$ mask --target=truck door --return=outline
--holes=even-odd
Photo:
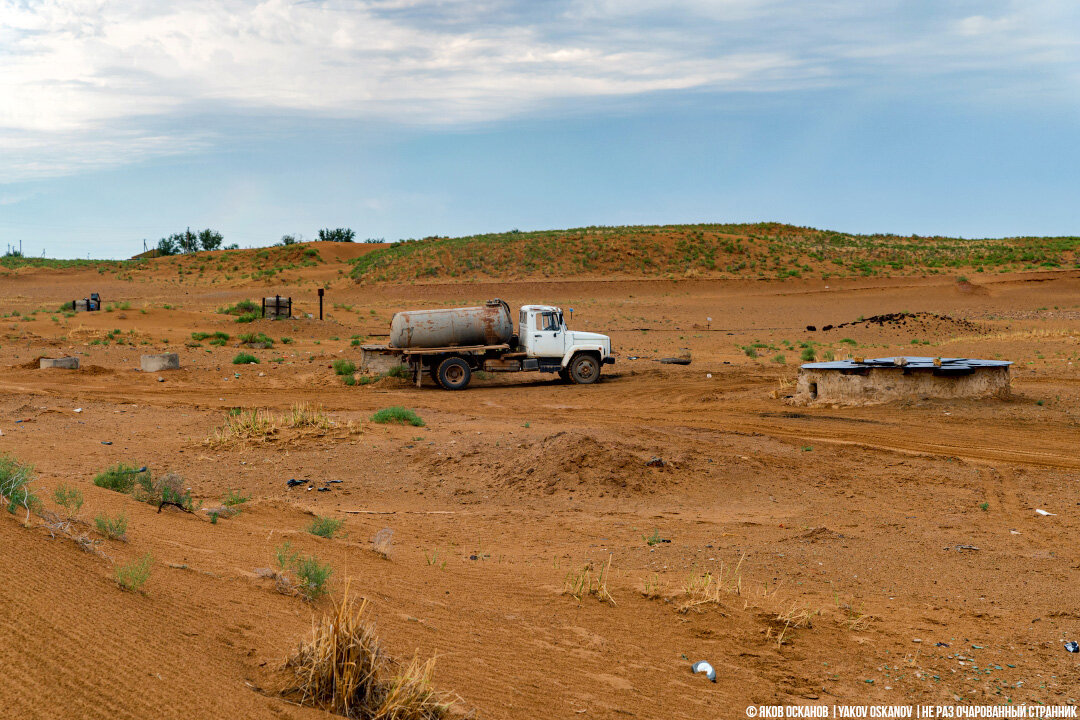
[[[563,330],[561,313],[554,311],[537,311],[529,313],[527,329],[523,327],[521,331],[526,338],[527,353],[529,357],[546,358],[562,358],[564,351],[565,334]]]

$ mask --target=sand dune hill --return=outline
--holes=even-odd
[[[363,245],[305,247],[103,265],[4,267],[0,279],[0,453],[31,465],[44,516],[0,513],[0,607],[9,635],[0,652],[0,705],[14,717],[332,717],[281,699],[282,664],[346,588],[369,600],[384,649],[396,660],[436,658],[433,687],[460,697],[452,717],[728,717],[753,704],[1066,703],[1075,699],[1075,664],[1061,643],[1077,633],[1071,599],[1077,563],[1073,441],[1080,398],[1080,278],[1062,249],[1059,266],[1033,270],[1005,264],[958,282],[954,272],[767,278],[535,276],[397,278],[393,254],[384,279],[352,277],[354,253],[389,253]],[[386,377],[346,387],[333,362],[359,359],[358,344],[383,340],[395,310],[481,302],[488,297],[575,307],[571,328],[610,333],[618,360],[593,387],[564,385],[548,374],[494,375],[457,394]],[[786,403],[800,361],[857,354],[995,357],[1014,360],[1011,398],[989,401],[908,399],[883,406],[794,408]],[[197,511],[186,513],[94,485],[94,475],[119,462],[180,475]],[[280,589],[266,571],[285,544],[332,569],[325,596],[310,602]],[[292,296],[298,317],[276,322],[217,310],[269,294]],[[59,486],[77,489],[85,500],[68,535],[48,528]],[[114,571],[150,553],[154,562],[141,593],[121,590]],[[138,358],[148,352],[179,352],[180,371],[141,374]],[[415,410],[423,426],[374,423],[371,415],[393,405]],[[61,303],[100,291],[108,307],[99,313],[64,313]],[[104,538],[93,519],[125,514],[128,542]],[[79,371],[35,369],[41,355],[79,357]],[[308,532],[316,516],[342,521],[331,539]],[[701,658],[719,670],[715,685],[689,670]],[[326,288],[325,321],[312,320],[318,286]],[[371,539],[391,529],[388,558],[376,552]],[[225,497],[245,497],[236,516],[219,513]],[[657,359],[686,353],[690,366],[661,365]],[[298,403],[315,420],[290,422]],[[233,364],[242,351],[259,362]],[[92,553],[70,538],[85,535]]]

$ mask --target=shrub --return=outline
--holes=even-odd
[[[33,475],[33,466],[22,464],[10,455],[0,455],[0,498],[7,503],[7,511],[13,515],[18,507],[24,507],[28,513],[25,519],[29,520],[30,510],[36,510],[40,505],[40,501],[29,487],[29,483]]]
[[[231,508],[240,505],[249,501],[250,497],[242,495],[239,491],[229,488],[222,500],[223,505]]]
[[[343,378],[344,385],[349,386],[354,386],[358,383],[354,375],[348,375]]]
[[[399,406],[394,406],[377,411],[371,418],[372,422],[383,424],[392,423],[408,424],[413,426],[420,427],[425,425],[424,421],[412,410]]]
[[[281,343],[286,345],[291,344],[294,342],[293,338],[289,337],[282,337],[281,339]]]
[[[333,368],[336,374],[340,376],[353,375],[356,370],[356,366],[352,361],[344,359],[338,359],[333,361]]]
[[[108,515],[102,514],[95,517],[95,525],[99,533],[111,539],[126,541],[127,517],[122,513],[112,519]]]
[[[259,318],[259,313],[247,313],[237,317],[237,323],[251,323]]]
[[[800,357],[802,361],[807,362],[813,362],[816,358],[815,350],[811,347],[807,347],[801,351]]]
[[[238,353],[232,360],[233,365],[250,364],[257,364],[260,362],[258,358],[248,353]]]
[[[385,376],[406,379],[411,379],[411,372],[408,366],[403,364],[392,367],[386,371]]]
[[[273,346],[274,342],[272,339],[263,333],[258,333],[252,332],[240,335],[239,339],[242,343],[251,344],[261,344],[269,346]]]
[[[72,486],[65,484],[61,484],[54,490],[54,500],[58,505],[66,510],[69,517],[74,517],[84,504],[84,497],[80,490]]]
[[[320,516],[316,516],[307,529],[311,534],[326,538],[332,538],[340,529],[343,524],[343,520]]]
[[[326,585],[333,571],[328,563],[320,563],[317,557],[311,556],[299,557],[295,566],[295,573],[300,581],[299,588],[302,595],[309,601],[314,600],[326,594],[328,590]]]
[[[244,299],[233,305],[217,309],[218,314],[227,314],[240,316],[248,314],[254,314],[260,311],[260,306],[252,300]]]
[[[782,364],[786,363],[786,357],[782,354],[778,354],[771,359],[775,363]]]
[[[150,475],[145,466],[139,469],[120,463],[98,474],[93,480],[94,485],[122,493],[131,493],[137,482],[149,482]]]
[[[188,511],[194,511],[194,502],[189,491],[183,488],[183,478],[176,473],[170,472],[156,480],[150,478],[148,473],[145,479],[140,478],[134,495],[137,500],[161,507],[165,504],[174,504]]]
[[[115,568],[115,578],[121,589],[134,592],[139,591],[150,575],[153,559],[151,554],[147,553],[143,557],[128,564]]]

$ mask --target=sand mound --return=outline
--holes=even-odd
[[[928,312],[898,312],[876,315],[833,326],[826,326],[821,329],[825,331],[847,328],[891,328],[918,331],[930,334],[940,333],[945,334],[958,332],[979,333],[985,332],[986,328],[970,321],[945,315]]]
[[[601,441],[591,435],[568,432],[559,432],[522,448],[515,454],[514,461],[505,463],[496,476],[501,486],[528,494],[553,494],[557,492],[596,494],[629,494],[654,493],[669,486],[679,466],[678,461],[662,460],[662,465],[652,460],[657,455],[644,449],[622,443]]]

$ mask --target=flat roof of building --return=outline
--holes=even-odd
[[[1011,361],[964,358],[941,358],[914,356],[895,356],[897,357],[870,358],[859,360],[845,360],[802,364],[801,368],[816,370],[850,370],[880,368],[885,369],[924,370],[945,369],[956,371],[971,371],[980,368],[1006,367],[1012,365]]]

